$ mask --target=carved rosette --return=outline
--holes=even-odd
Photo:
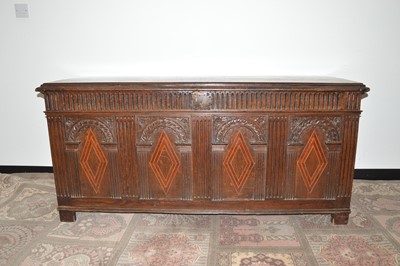
[[[328,144],[337,144],[341,142],[341,133],[342,121],[341,117],[323,117],[305,116],[303,117],[296,117],[292,119],[289,140],[289,145],[300,145],[304,144],[301,138],[305,132],[317,128],[324,132],[325,136],[325,142]]]
[[[113,118],[101,118],[86,119],[74,118],[66,118],[65,125],[66,138],[66,142],[73,143],[80,143],[82,135],[86,133],[91,128],[97,137],[100,143],[116,143],[114,131],[114,122]]]
[[[255,117],[248,116],[244,117],[240,116],[214,116],[213,119],[213,144],[227,144],[236,132],[241,131],[246,135],[246,139],[252,144],[267,144],[267,121],[266,117],[255,116]]]
[[[177,144],[191,144],[190,128],[190,124],[189,117],[161,117],[141,116],[137,118],[138,132],[138,137],[137,141],[139,145],[151,145],[156,142],[156,138],[159,132],[164,131],[170,133],[175,138],[174,142]]]

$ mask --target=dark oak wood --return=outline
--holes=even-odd
[[[367,96],[368,89],[361,83],[333,78],[307,77],[273,77],[246,78],[159,80],[140,79],[98,80],[68,80],[44,84],[36,90],[44,95],[55,179],[61,221],[74,221],[76,211],[242,214],[324,213],[331,214],[335,224],[344,224],[348,222],[355,159],[361,99]]]
[[[76,212],[74,211],[59,210],[59,216],[61,221],[64,222],[72,222],[76,221]]]

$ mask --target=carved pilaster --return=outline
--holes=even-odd
[[[149,148],[147,147],[138,147],[138,163],[141,167],[138,168],[139,181],[140,187],[140,198],[146,200],[151,199],[152,197],[150,188],[149,177],[149,167],[147,167],[149,164],[149,159],[150,155]]]
[[[121,182],[120,186],[121,192],[121,196],[124,198],[128,198],[135,197],[139,196],[139,185],[138,168],[138,164],[136,142],[135,138],[136,134],[135,120],[134,116],[116,117],[116,130],[119,141],[118,142],[118,159],[119,169],[121,177]]]
[[[110,189],[109,194],[111,198],[115,198],[116,199],[121,198],[121,177],[119,174],[119,170],[118,161],[119,155],[116,150],[111,150],[107,152],[107,155],[109,159],[109,163],[114,167],[109,167],[109,185]]]
[[[212,199],[218,201],[223,199],[223,169],[222,165],[224,150],[222,146],[213,146],[212,152],[212,156],[213,182]]]
[[[296,146],[288,146],[287,149],[287,173],[285,185],[285,199],[294,199],[295,197],[295,190],[296,170],[296,166],[297,158],[299,157],[300,153],[300,149]]]
[[[352,182],[354,173],[354,169],[356,154],[356,149],[358,132],[359,114],[355,114],[353,115],[346,115],[344,118],[344,123],[343,144],[341,157],[342,157],[340,169],[340,174],[338,190],[337,195],[339,197],[351,197],[352,187]]]
[[[53,164],[53,169],[55,178],[57,197],[71,197],[71,191],[73,188],[73,184],[71,184],[71,179],[67,178],[67,164],[65,148],[65,143],[64,118],[61,116],[52,116],[48,115],[47,117],[49,134],[51,151]]]
[[[268,156],[267,153],[267,147],[263,146],[257,146],[255,147],[253,146],[254,151],[255,155],[255,166],[254,166],[256,174],[255,173],[254,195],[254,200],[264,200],[266,196],[266,192],[265,194],[266,188],[266,161]]]
[[[188,166],[186,167],[181,167],[182,169],[182,173],[181,177],[182,181],[181,188],[181,199],[184,200],[192,200],[193,198],[193,182],[191,165],[193,164],[191,162],[192,158],[191,151],[189,150],[187,151],[182,151],[181,153],[181,157],[182,165]]]
[[[339,179],[340,179],[338,175],[334,173],[338,173],[340,157],[341,150],[339,149],[335,149],[337,150],[333,150],[329,151],[328,158],[328,167],[327,172],[330,176],[325,185],[325,199],[334,199],[336,198],[337,190],[337,184]]]
[[[66,158],[69,163],[68,166],[68,170],[67,168],[68,173],[69,181],[71,185],[71,197],[75,197],[78,198],[82,196],[81,190],[80,173],[80,167],[78,154],[76,149],[69,149],[67,148],[66,154]]]
[[[211,143],[211,134],[212,130],[211,125],[211,117],[193,116],[192,119],[192,125],[193,139],[192,143],[193,161],[193,173],[194,195],[194,199],[209,199],[211,196],[211,181],[213,178],[211,175],[211,160],[210,160],[212,152],[211,151],[212,148]]]
[[[269,138],[267,165],[266,198],[281,198],[284,196],[284,192],[286,179],[286,164],[287,160],[286,153],[286,147],[288,135],[288,118],[285,116],[269,116],[268,126]]]

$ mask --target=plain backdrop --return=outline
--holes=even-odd
[[[340,77],[365,83],[371,90],[369,97],[363,100],[356,168],[400,168],[400,146],[399,142],[400,120],[400,0],[337,0],[333,1],[315,0],[197,0],[25,0],[20,1],[0,0],[0,165],[51,166],[51,160],[46,121],[43,112],[45,103],[33,90],[43,83],[60,79],[91,76],[252,76],[279,75],[319,75]],[[15,18],[14,3],[28,3],[30,18]]]

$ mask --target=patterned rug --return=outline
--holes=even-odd
[[[355,181],[351,217],[348,225],[335,226],[331,224],[329,215],[279,216],[181,215],[84,213],[78,213],[76,223],[60,223],[56,209],[56,199],[52,174],[0,174],[0,265],[140,265],[144,266],[157,265],[167,266],[184,265],[241,265],[245,266],[256,265],[358,265],[399,265],[400,257],[400,181]]]

